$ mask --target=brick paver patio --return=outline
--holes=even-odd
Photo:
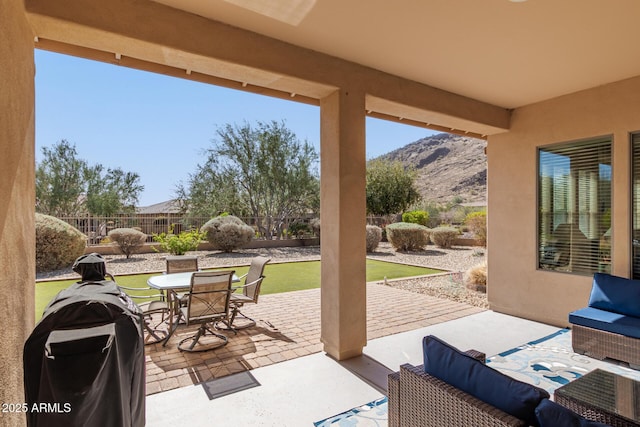
[[[192,334],[197,326],[179,328],[165,348],[160,344],[149,345],[145,347],[147,382],[146,394],[151,394],[199,383],[215,378],[280,362],[322,351],[323,347],[320,341],[320,289],[307,290],[260,296],[259,304],[246,306],[242,311],[258,321],[255,327],[239,330],[236,336],[231,332],[222,332],[230,338],[226,346],[206,352],[192,353],[178,351],[177,344],[181,339]],[[465,304],[398,289],[380,284],[370,283],[367,287],[367,331],[369,340],[415,329],[451,320],[480,312],[484,309]]]

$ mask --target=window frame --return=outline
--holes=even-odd
[[[586,276],[590,276],[594,273],[601,271],[603,266],[608,269],[604,272],[611,273],[612,255],[610,251],[608,268],[601,260],[601,248],[599,242],[596,259],[593,259],[593,247],[588,261],[596,267],[589,270],[570,270],[544,267],[542,260],[545,252],[543,229],[543,220],[542,169],[544,165],[542,157],[543,152],[551,153],[565,146],[569,151],[572,146],[578,146],[582,145],[596,147],[599,143],[608,145],[609,184],[608,189],[609,196],[608,203],[608,210],[613,211],[613,158],[614,138],[613,134],[597,136],[537,146],[536,151],[536,226],[535,230],[536,236],[536,270],[557,273]],[[581,212],[579,207],[581,202],[580,198],[576,196],[574,211],[571,211],[571,215],[576,216],[579,230]],[[594,165],[602,166],[608,164],[595,161]],[[602,219],[603,212],[597,211],[598,219]],[[590,239],[590,245],[596,246],[595,239]],[[598,187],[603,181],[599,174]],[[578,168],[576,173],[580,173],[585,168]],[[550,224],[553,229],[561,224]],[[600,239],[608,232],[600,233]],[[553,208],[549,214],[553,216]],[[614,216],[610,214],[610,222]],[[612,237],[608,236],[611,244]],[[598,195],[598,203],[600,200],[600,195]],[[610,223],[610,231],[613,225]],[[580,186],[578,181],[578,192]],[[567,224],[574,224],[573,221]]]

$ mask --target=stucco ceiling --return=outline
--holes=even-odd
[[[505,108],[514,108],[573,92],[640,75],[640,55],[638,51],[637,21],[640,16],[640,0],[532,0],[516,2],[507,0],[277,0],[267,2],[260,0],[155,0],[163,4],[274,38],[331,55]]]

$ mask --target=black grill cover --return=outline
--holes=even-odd
[[[79,282],[62,291],[49,303],[40,321],[25,343],[23,359],[26,402],[28,406],[27,425],[31,427],[42,426],[145,426],[145,364],[141,314],[139,309],[118,287],[114,281]]]

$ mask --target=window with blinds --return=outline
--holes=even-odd
[[[632,238],[632,250],[633,254],[632,267],[632,271],[633,279],[640,279],[640,133],[632,135]]]
[[[601,138],[588,141],[561,144],[538,149],[538,232],[539,252],[538,267],[544,269],[583,274],[591,274],[595,272],[610,272],[611,218],[611,138]]]

